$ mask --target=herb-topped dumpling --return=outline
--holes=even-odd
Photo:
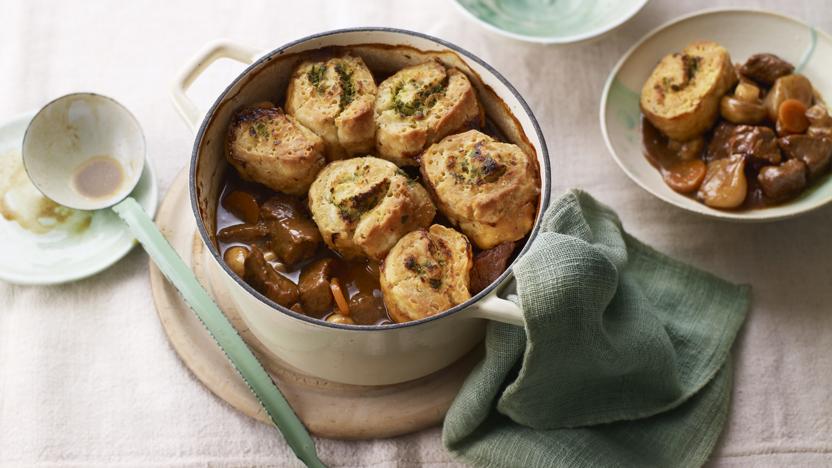
[[[472,253],[470,244],[467,238],[455,230],[441,225],[433,225],[428,229],[420,229],[403,236],[389,253],[380,269],[380,284],[383,294],[383,299],[390,317],[397,322],[417,320],[440,313],[471,298],[469,290],[469,278],[472,267]]]
[[[419,164],[417,157],[426,147],[447,135],[471,126],[482,126],[484,115],[477,99],[475,90],[466,75],[457,69],[447,67],[438,61],[429,62],[404,68],[380,83],[375,106],[376,136],[376,150],[380,156],[402,166]]]
[[[280,109],[268,103],[263,103],[257,106],[246,107],[237,111],[232,118],[226,141],[228,162],[236,169],[242,178],[262,184],[274,190],[288,194],[301,195],[306,193],[319,171],[325,166],[324,143],[320,137]]]
[[[392,162],[373,157],[360,157],[330,163],[321,171],[309,190],[309,208],[324,240],[330,248],[346,258],[366,257],[380,261],[403,235],[411,231],[430,225],[436,210],[425,188],[409,177]]]
[[[517,145],[497,141],[475,129],[463,133],[449,136],[427,149],[421,157],[421,174],[428,188],[432,191],[440,211],[481,249],[490,249],[502,243],[520,240],[532,229],[536,212],[539,193],[538,175],[535,162]]]
[[[727,50],[719,44],[709,41],[700,41],[689,44],[681,53],[667,54],[654,69],[642,88],[640,99],[640,106],[643,114],[654,126],[671,139],[683,142],[694,139],[712,128],[719,116],[720,100],[738,81],[737,73]]]
[[[324,61],[305,61],[295,69],[288,88],[285,106],[287,112],[322,138],[326,145],[326,156],[328,160],[337,160],[356,154],[369,152],[373,148],[375,128],[373,114],[377,88],[371,73],[361,58],[349,54]]]

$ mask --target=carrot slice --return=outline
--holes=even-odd
[[[788,99],[783,101],[778,110],[778,128],[786,133],[793,134],[799,134],[806,131],[810,124],[808,119],[805,114],[807,109],[805,105],[800,101],[796,99]]]
[[[349,307],[342,288],[341,287],[340,283],[336,277],[333,277],[330,281],[330,288],[337,306],[339,310],[341,315],[345,316],[349,316],[350,312]]]

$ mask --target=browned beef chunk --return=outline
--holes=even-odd
[[[722,121],[714,128],[711,139],[705,153],[705,161],[708,162],[719,159],[724,159],[731,156],[730,149],[732,136],[737,125],[731,123],[726,121]]]
[[[304,267],[300,274],[299,279],[298,286],[300,297],[300,301],[306,314],[316,318],[321,318],[332,309],[333,298],[330,286],[330,280],[333,274],[333,266],[335,262],[335,258],[324,258],[315,261]]]
[[[733,154],[739,154],[751,159],[752,164],[778,164],[782,159],[780,150],[777,143],[777,137],[773,130],[767,127],[761,126],[740,125],[735,128],[732,136],[729,151]]]
[[[759,172],[757,178],[763,191],[767,197],[773,200],[782,201],[795,197],[804,189],[807,183],[807,168],[805,163],[797,159],[791,159],[778,166],[765,166]]]
[[[469,291],[473,295],[478,293],[487,287],[505,271],[509,260],[514,250],[515,246],[514,241],[500,244],[493,248],[480,252],[475,256],[470,276]]]
[[[288,218],[280,221],[269,222],[268,226],[270,234],[269,245],[283,264],[291,266],[314,256],[321,241],[321,236],[316,226],[311,221],[294,218]]]
[[[805,135],[789,135],[778,140],[779,145],[786,157],[790,159],[797,159],[803,161],[808,168],[810,178],[815,178],[825,173],[829,167],[832,156],[832,139],[826,138],[818,138]]]
[[[308,216],[300,200],[287,195],[279,194],[266,201],[261,207],[260,217],[268,227],[270,239],[270,247],[284,264],[293,265],[314,255],[321,241],[320,233],[316,225]]]
[[[740,74],[756,82],[770,87],[777,79],[783,76],[788,75],[794,72],[794,66],[788,62],[775,55],[766,53],[752,55],[739,69]]]
[[[744,156],[753,168],[773,164],[778,164],[782,159],[781,153],[777,143],[777,137],[773,130],[765,126],[737,125],[722,121],[715,127],[704,158],[706,162],[729,158],[733,155],[738,154]]]
[[[296,285],[289,279],[283,276],[272,267],[265,259],[262,252],[256,245],[252,245],[250,253],[245,261],[245,275],[243,279],[258,291],[277,303],[286,307],[292,306],[298,299],[298,290]]]

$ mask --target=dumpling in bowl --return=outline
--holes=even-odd
[[[241,109],[233,116],[227,135],[227,160],[238,172],[242,178],[262,184],[274,190],[288,194],[301,195],[306,193],[319,171],[325,164],[323,140],[310,130],[285,113],[280,108],[265,104],[261,106],[248,107]]]
[[[361,58],[349,55],[322,61],[307,61],[302,63],[295,69],[288,88],[285,106],[287,112],[322,138],[326,145],[326,155],[328,160],[342,159],[351,155],[368,152],[373,148],[375,128],[373,116],[377,88],[371,73]]]
[[[421,157],[421,171],[424,181],[435,196],[439,210],[446,216],[481,249],[489,249],[505,242],[515,241],[524,237],[533,226],[539,192],[538,172],[534,161],[517,146],[513,144],[499,142],[476,130],[471,130],[464,133],[449,136],[427,149]]]
[[[720,99],[737,84],[738,77],[730,56],[726,49],[717,43],[709,41],[700,41],[689,44],[681,53],[669,54],[663,57],[643,86],[640,97],[640,106],[644,115],[657,129],[670,138],[681,142],[688,141],[704,133],[714,125],[719,115]]]
[[[309,208],[324,240],[330,248],[347,258],[366,257],[380,261],[403,235],[409,232],[429,225],[435,216],[435,208],[425,188],[410,178],[393,163],[374,157],[361,157],[329,163],[320,173],[309,190]]]
[[[453,229],[434,224],[428,229],[414,231],[402,237],[389,253],[380,269],[380,282],[384,302],[390,317],[397,322],[404,322],[421,319],[444,311],[469,299],[469,275],[472,265],[471,246],[466,237]]]
[[[376,149],[379,155],[401,166],[418,164],[417,156],[429,145],[449,134],[456,132],[468,126],[482,126],[484,114],[477,100],[476,93],[466,75],[454,68],[448,68],[436,60],[404,68],[381,83],[375,105],[376,135]]]

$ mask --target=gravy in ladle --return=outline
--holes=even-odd
[[[118,191],[124,180],[124,171],[121,164],[115,159],[109,156],[97,156],[87,160],[75,170],[73,177],[73,186],[78,193],[89,198],[100,198],[109,196]]]

